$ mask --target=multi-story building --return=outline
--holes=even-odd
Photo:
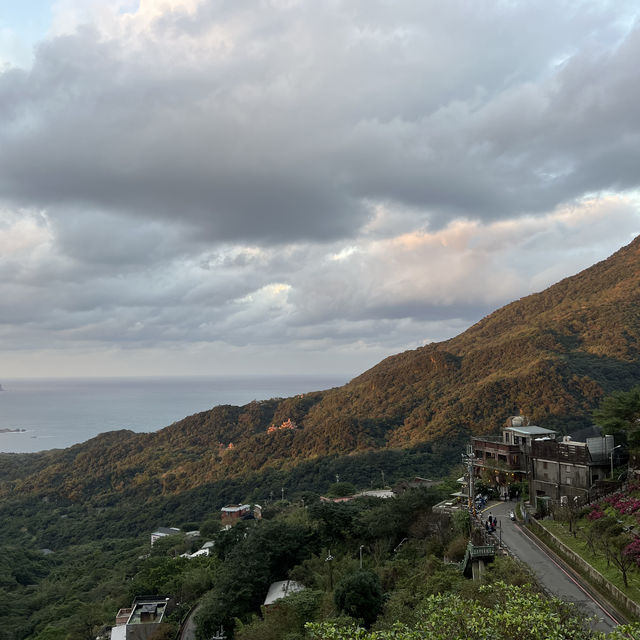
[[[508,419],[499,436],[480,436],[472,438],[472,447],[475,458],[474,465],[475,476],[479,477],[496,488],[502,498],[510,495],[513,485],[524,482],[528,482],[531,474],[531,455],[532,443],[537,439],[544,438],[548,439],[555,438],[556,432],[539,426],[529,425],[527,419],[522,416],[515,416]]]
[[[608,473],[614,448],[614,439],[612,435],[600,437],[588,438],[584,442],[574,441],[568,435],[559,442],[552,440],[534,441],[532,445],[532,472],[530,478],[530,496],[548,497],[556,501],[562,501],[563,497],[570,498],[578,497],[582,503],[592,499],[594,488],[598,482],[604,480]]]
[[[527,482],[531,500],[544,497],[560,502],[578,496],[581,502],[588,501],[594,496],[596,484],[605,479],[614,448],[613,436],[607,435],[587,438],[583,441],[576,441],[565,435],[561,441],[557,441],[555,431],[530,424],[524,416],[516,416],[508,419],[500,436],[473,437],[472,442],[474,457],[474,476],[481,478],[496,489],[502,498],[513,494],[513,487],[518,483]]]

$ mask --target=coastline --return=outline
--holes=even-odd
[[[124,429],[140,432],[157,431],[188,416],[225,404],[242,406],[254,400],[263,400],[275,397],[282,398],[341,385],[347,381],[347,376],[240,376],[234,377],[47,379],[25,379],[5,380],[5,390],[0,401],[0,425],[9,425],[10,431],[0,430],[0,452],[17,453],[28,453],[69,447],[106,432]]]

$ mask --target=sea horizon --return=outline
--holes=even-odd
[[[190,415],[224,404],[241,406],[251,402],[327,389],[344,384],[351,378],[346,375],[322,375],[128,376],[48,378],[0,378],[0,452],[13,453],[29,453],[69,447],[106,432],[123,429],[139,432],[151,432],[159,430]]]

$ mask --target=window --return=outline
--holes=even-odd
[[[572,482],[571,478],[565,478],[565,484],[570,485],[572,484]]]
[[[543,468],[546,469],[547,469],[548,465],[548,464],[545,460],[543,463]]]

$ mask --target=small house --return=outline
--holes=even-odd
[[[252,517],[251,505],[247,504],[243,504],[241,505],[227,505],[221,509],[221,521],[224,526],[228,526],[233,525],[240,520]]]
[[[131,607],[120,609],[117,614],[115,624],[111,630],[111,640],[148,640],[158,633],[167,616],[175,606],[173,599],[165,596],[140,596],[134,599]]]
[[[158,539],[178,534],[182,531],[178,528],[170,527],[172,528],[162,527],[158,527],[155,531],[151,533],[151,547]]]

